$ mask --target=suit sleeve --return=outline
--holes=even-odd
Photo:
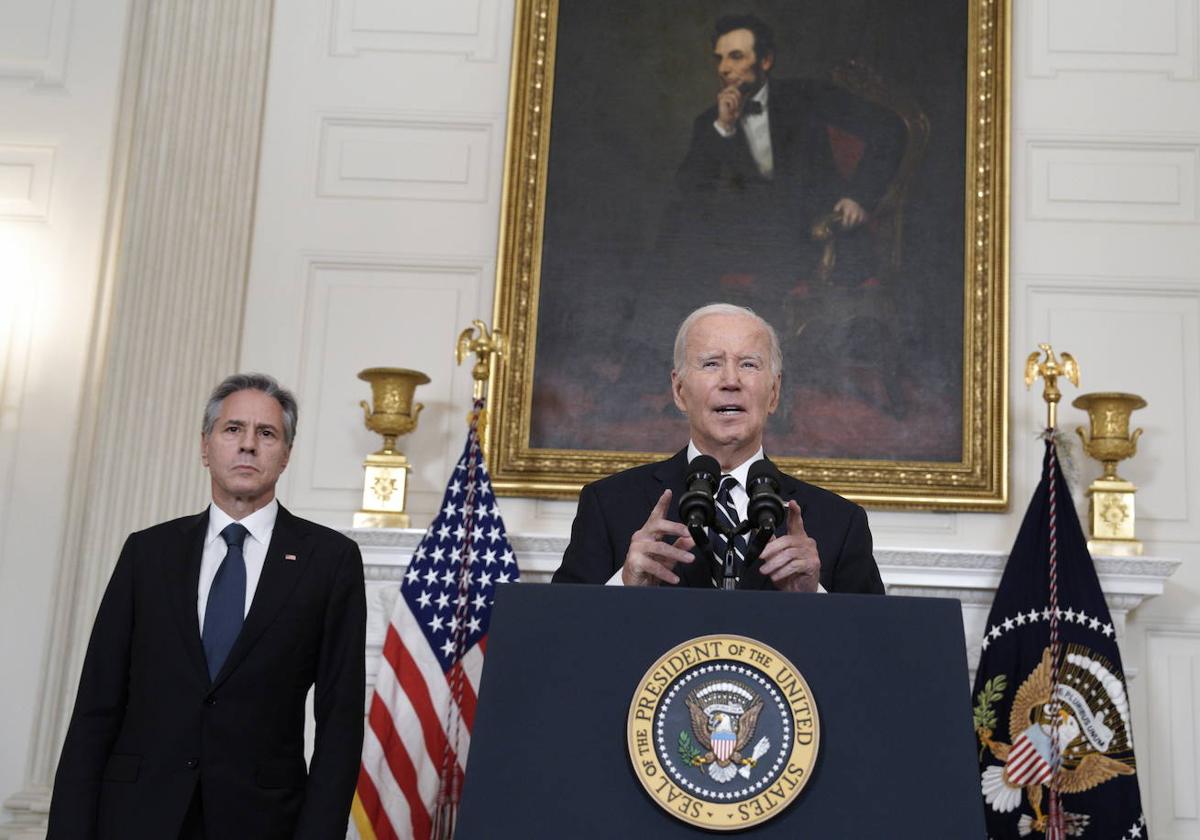
[[[624,561],[624,551],[618,557],[612,543],[598,495],[593,485],[587,485],[581,492],[569,544],[565,550],[562,563],[551,579],[553,583],[583,583],[604,584]]]
[[[295,840],[342,840],[345,836],[349,812],[359,770],[364,731],[366,602],[361,555],[357,545],[350,542],[339,561],[327,605],[314,693],[315,743],[303,806],[294,836]]]
[[[132,535],[124,545],[99,607],[85,656],[74,708],[55,777],[47,836],[48,840],[88,840],[96,836],[100,788],[106,764],[123,722],[127,703],[134,610],[134,555]]]
[[[864,509],[856,505],[835,565],[832,591],[840,593],[884,594],[885,590],[873,554],[873,541]]]
[[[756,180],[761,177],[745,141],[741,139],[739,131],[728,137],[722,137],[713,126],[716,114],[715,109],[710,109],[695,120],[687,153],[676,174],[676,185],[685,194],[712,192],[727,181],[738,179]]]

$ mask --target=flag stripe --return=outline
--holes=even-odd
[[[424,805],[419,789],[417,771],[394,726],[393,719],[377,696],[373,700],[370,718],[371,731],[378,738],[383,759],[408,807],[412,828],[416,837],[428,837],[430,826],[430,816]]]
[[[453,679],[455,674],[462,674],[463,683],[461,700],[459,707],[462,719],[468,730],[473,729],[475,713],[477,702],[477,695],[468,675],[460,662],[454,666],[452,670],[447,676],[448,680]]]
[[[398,744],[393,732],[389,732],[390,725],[376,716],[374,701],[364,742],[363,765],[377,790],[389,823],[398,836],[409,830],[416,831],[418,826],[430,824],[429,816],[421,799],[416,798],[416,814],[412,805],[413,799],[404,783],[404,765],[412,766],[407,752]],[[428,836],[428,832],[424,835],[414,833],[414,837]]]
[[[385,641],[384,655],[404,690],[411,693],[409,698],[426,738],[430,756],[436,766],[440,768],[445,740],[444,729],[447,717],[461,713],[466,720],[466,711],[453,704],[448,679],[442,672],[436,656],[429,650],[415,618],[402,600],[397,603],[395,613]],[[471,704],[470,714],[473,723],[476,694],[464,690],[463,705]],[[426,730],[427,724],[438,727],[439,736],[435,743]],[[465,744],[459,741],[457,753],[466,756]],[[412,640],[411,649],[402,639]],[[402,710],[393,707],[394,714]]]
[[[383,704],[403,748],[416,771],[416,786],[422,801],[428,802],[437,794],[438,778],[443,755],[444,739],[439,722],[434,722],[438,728],[432,743],[423,731],[421,722],[414,714],[405,691],[397,681],[380,679],[376,689],[376,698]],[[385,731],[376,733],[382,741],[387,733]]]
[[[393,628],[389,628],[384,654],[393,671],[399,685],[407,697],[420,728],[429,756],[436,766],[440,767],[446,738],[442,728],[443,724],[430,693],[431,683],[423,679],[415,657],[409,651]],[[442,683],[442,679],[435,678],[431,685]],[[398,610],[408,611],[403,605]]]
[[[366,769],[361,766],[355,795],[352,805],[352,815],[361,840],[398,840],[374,783]]]

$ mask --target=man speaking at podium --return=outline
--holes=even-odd
[[[701,454],[716,459],[722,474],[715,496],[716,521],[731,530],[746,520],[749,500],[747,479],[753,464],[763,459],[763,432],[768,416],[776,410],[780,396],[782,356],[775,330],[751,310],[727,304],[711,304],[692,312],[682,323],[676,336],[671,384],[674,401],[688,419],[690,443],[666,461],[636,467],[587,485],[581,492],[570,542],[553,582],[719,588],[726,573],[720,562],[724,540],[718,535],[713,541],[714,553],[700,549],[680,518],[679,501],[687,486],[689,466]],[[864,509],[830,492],[780,473],[767,463],[755,469],[758,475],[766,468],[777,480],[784,518],[755,561],[743,537],[734,536],[736,588],[806,592],[883,593],[884,589],[872,552],[872,540]]]

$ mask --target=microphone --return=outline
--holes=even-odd
[[[690,462],[685,481],[687,489],[680,499],[679,504],[680,517],[689,530],[703,529],[712,526],[716,515],[714,498],[721,477],[721,468],[716,459],[706,455],[700,455]]]
[[[784,504],[779,495],[780,486],[775,468],[768,460],[762,459],[751,465],[747,478],[747,489],[749,496],[747,517],[755,532],[747,548],[745,563],[747,569],[756,561],[773,535],[778,524],[784,520]]]
[[[780,486],[774,466],[765,459],[761,459],[750,466],[747,478],[747,491],[749,496],[748,511],[748,518],[754,528],[773,533],[778,524],[784,519],[784,504],[779,495]]]

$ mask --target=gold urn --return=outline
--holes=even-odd
[[[371,384],[373,406],[361,400],[367,428],[383,436],[383,448],[367,456],[364,462],[365,474],[362,509],[354,514],[354,527],[382,527],[407,528],[410,524],[410,517],[405,511],[407,492],[407,479],[412,466],[403,453],[396,449],[396,438],[411,432],[416,428],[419,415],[424,406],[414,402],[415,389],[420,385],[430,383],[429,377],[422,372],[400,368],[377,367],[361,370],[357,377]]]
[[[1117,463],[1136,454],[1138,440],[1143,430],[1139,428],[1130,433],[1130,419],[1133,411],[1147,406],[1146,401],[1138,395],[1114,392],[1100,392],[1080,395],[1071,404],[1088,412],[1091,430],[1086,433],[1082,426],[1076,428],[1086,454],[1103,463],[1103,475],[1092,482],[1087,491],[1089,502],[1089,522],[1091,537],[1087,543],[1091,553],[1126,556],[1142,554],[1143,546],[1135,537],[1135,485],[1117,476]]]

